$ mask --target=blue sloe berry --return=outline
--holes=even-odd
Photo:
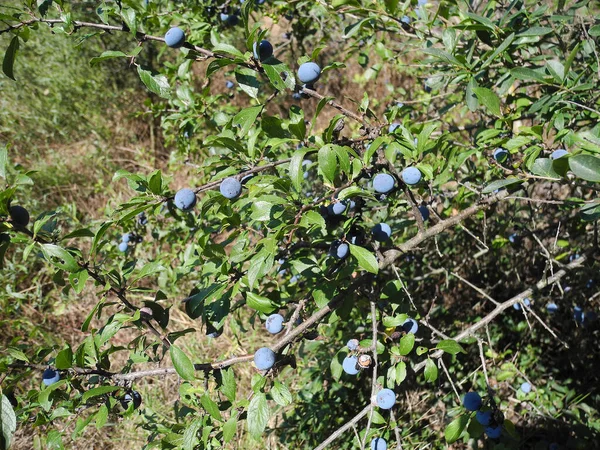
[[[377,437],[373,439],[371,443],[371,450],[387,450],[387,443],[384,438]]]
[[[344,358],[342,365],[344,372],[345,372],[350,375],[355,375],[360,371],[357,367],[357,363],[358,359],[356,356],[348,356]]]
[[[463,399],[463,405],[467,410],[471,411],[475,411],[480,409],[482,405],[482,400],[480,395],[476,392],[471,392],[466,393]]]
[[[254,357],[254,362],[256,366],[259,370],[266,370],[270,369],[274,365],[276,357],[275,353],[271,349],[267,347],[262,347],[255,352]]]
[[[476,419],[480,424],[484,426],[488,426],[491,422],[492,416],[492,412],[490,411],[477,411],[476,415]]]
[[[422,177],[421,173],[419,169],[415,167],[407,167],[402,171],[401,176],[404,182],[408,185],[415,185],[419,183]]]
[[[12,221],[17,224],[23,226],[27,226],[30,220],[30,216],[27,210],[23,207],[19,205],[9,207],[9,213]]]
[[[316,82],[319,78],[321,74],[321,68],[316,63],[312,62],[306,62],[299,67],[298,72],[298,79],[303,83],[312,83]]]
[[[385,223],[381,223],[376,225],[372,228],[372,234],[374,239],[379,242],[384,242],[388,240],[391,236],[391,227]]]
[[[196,198],[195,194],[192,190],[187,188],[183,188],[176,193],[174,199],[174,203],[177,208],[183,211],[189,211],[195,206],[196,202]]]
[[[499,425],[495,427],[487,427],[484,429],[485,433],[488,437],[492,439],[496,439],[500,438],[502,431],[502,429],[500,425]]]
[[[394,188],[395,184],[395,180],[391,175],[384,173],[380,173],[375,176],[373,180],[373,187],[376,192],[384,194],[388,193]]]
[[[502,163],[506,161],[509,155],[508,151],[502,148],[497,148],[493,153],[493,157],[498,163]]]
[[[42,380],[44,385],[49,386],[59,381],[60,379],[60,375],[58,371],[49,367],[45,369],[42,375]]]
[[[228,177],[223,180],[220,185],[220,191],[223,196],[229,199],[233,199],[239,196],[241,192],[242,188],[241,184],[237,179],[232,177]]]
[[[347,348],[351,351],[357,350],[359,346],[359,342],[358,339],[350,339],[347,343]]]
[[[420,211],[422,218],[423,221],[427,221],[429,219],[430,215],[429,209],[425,205],[421,205],[419,206],[418,207],[419,212]]]
[[[265,326],[268,332],[272,334],[276,334],[282,331],[283,327],[284,317],[279,314],[273,314],[268,317],[266,321]]]
[[[265,40],[261,40],[260,43],[253,43],[253,53],[255,58],[263,61],[269,58],[273,55],[273,46],[269,41]]]
[[[380,390],[376,397],[377,406],[383,409],[391,409],[394,405],[396,401],[396,396],[393,390],[385,388]]]
[[[411,318],[407,318],[404,323],[403,322],[402,329],[407,333],[415,334],[418,330],[418,322],[415,320]]]
[[[167,32],[164,37],[166,45],[173,48],[178,48],[182,46],[185,42],[185,34],[181,28],[177,27],[171,27]]]

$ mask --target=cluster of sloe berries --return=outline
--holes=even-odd
[[[463,399],[463,405],[467,410],[472,412],[476,411],[475,418],[479,424],[481,424],[484,428],[485,433],[489,438],[496,439],[500,438],[502,431],[502,425],[503,419],[502,415],[498,410],[498,414],[494,414],[493,410],[488,408],[484,408],[483,402],[481,396],[476,392],[471,391],[466,394]]]

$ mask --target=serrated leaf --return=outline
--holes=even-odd
[[[105,404],[101,405],[95,417],[95,423],[96,429],[100,429],[106,424],[108,417],[108,410],[107,406]]]
[[[396,366],[396,382],[397,384],[401,384],[406,378],[407,374],[407,367],[405,362],[404,361],[400,361]]]
[[[438,379],[438,369],[434,361],[433,360],[429,358],[426,363],[424,371],[424,374],[426,381],[433,382]]]
[[[223,433],[223,439],[225,443],[228,443],[234,436],[237,430],[237,417],[234,415],[224,424],[222,429]]]
[[[149,90],[159,96],[166,99],[170,98],[170,86],[168,80],[165,76],[161,74],[153,75],[150,71],[142,69],[139,65],[137,69],[141,80],[148,89]]]
[[[265,394],[261,392],[255,394],[250,402],[247,415],[248,431],[254,437],[258,439],[263,432],[268,422],[270,413]]]
[[[16,430],[16,416],[13,408],[8,398],[2,393],[0,404],[0,425],[2,432],[2,439],[7,449],[10,448],[13,436]]]
[[[194,367],[191,361],[185,353],[175,345],[170,345],[170,355],[175,369],[179,376],[184,379],[190,381],[195,378],[195,374]]]
[[[446,339],[439,342],[436,346],[436,348],[442,350],[447,353],[454,355],[461,353],[466,353],[464,349],[453,339]]]
[[[467,415],[461,415],[451,422],[445,429],[444,433],[446,441],[450,444],[456,442],[460,437],[467,425],[469,418]]]
[[[333,184],[335,176],[337,169],[337,158],[336,153],[332,145],[329,144],[322,147],[318,152],[318,163],[319,169],[325,179],[328,183]]]
[[[532,173],[538,176],[560,179],[560,175],[553,169],[553,161],[549,158],[537,158],[533,164],[531,170]]]
[[[415,340],[415,335],[412,333],[411,333],[404,335],[400,340],[399,345],[399,349],[400,355],[405,356],[409,354],[412,350],[414,348]]]
[[[7,50],[4,56],[2,67],[3,71],[5,75],[15,81],[14,72],[14,64],[16,57],[17,52],[19,48],[19,40],[18,36],[14,36],[11,41]]]
[[[510,177],[503,180],[496,180],[487,185],[482,191],[483,194],[491,193],[495,191],[517,183],[521,183],[523,181],[515,177]]]
[[[81,402],[85,403],[88,399],[114,392],[121,388],[118,386],[98,386],[87,391],[82,395]]]
[[[358,263],[360,267],[366,270],[371,273],[376,274],[378,273],[378,265],[377,260],[374,254],[370,251],[362,247],[353,244],[349,244],[350,248],[350,253],[356,258]]]
[[[290,392],[286,386],[279,382],[280,381],[275,380],[274,385],[270,392],[272,396],[274,401],[278,404],[282,406],[286,406],[292,402],[292,396]]]
[[[258,116],[261,112],[263,108],[262,106],[255,106],[243,109],[237,114],[233,117],[232,123],[235,127],[239,127],[238,134],[240,136],[246,136],[253,125],[255,125]]]
[[[569,158],[568,162],[571,170],[577,177],[590,182],[600,182],[600,158],[591,155],[581,154]]]
[[[500,100],[498,96],[490,89],[481,87],[477,87],[472,89],[477,97],[480,103],[484,105],[490,113],[498,117],[501,117]]]
[[[8,151],[6,146],[1,146],[0,149],[0,177],[6,179],[7,168],[8,164]]]
[[[91,64],[89,65],[94,65],[106,60],[116,58],[123,57],[127,57],[129,56],[125,53],[120,51],[104,51],[100,56],[92,58],[89,63]]]
[[[529,81],[537,81],[545,84],[545,76],[541,73],[535,70],[527,68],[516,68],[510,70],[511,75],[515,78],[520,80]]]
[[[246,296],[246,302],[249,307],[258,311],[266,314],[270,313],[276,309],[276,306],[272,303],[270,299],[251,292],[248,292]]]
[[[182,444],[183,450],[194,450],[199,442],[198,436],[198,432],[202,427],[203,421],[204,420],[200,417],[192,421],[192,422],[185,430],[183,434],[183,440]]]
[[[222,421],[222,417],[219,410],[218,405],[206,394],[200,397],[200,401],[203,407],[213,418],[217,420]]]
[[[55,365],[57,369],[63,370],[71,368],[72,366],[73,353],[71,348],[68,346],[60,351],[57,355],[55,359]]]
[[[236,386],[237,386],[235,373],[234,373],[233,369],[229,368],[221,371],[222,384],[220,389],[223,394],[233,403],[236,398]]]
[[[77,262],[73,256],[68,252],[64,249],[56,245],[52,244],[41,244],[42,252],[47,260],[54,265],[59,268],[68,272],[77,272],[80,268]]]
[[[272,57],[262,63],[262,66],[273,87],[280,91],[285,91],[286,89],[293,90],[296,84],[294,75],[287,65],[273,57]],[[281,74],[286,74],[284,80]]]
[[[302,164],[304,160],[304,157],[307,153],[307,149],[299,149],[293,153],[288,170],[289,174],[292,184],[297,191],[300,191],[302,186],[302,182],[304,178],[304,172]]]

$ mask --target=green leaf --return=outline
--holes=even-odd
[[[478,85],[475,79],[476,78],[472,78],[467,85],[465,95],[465,99],[468,107],[470,111],[474,111],[479,107],[479,102],[477,97],[474,92]]]
[[[481,104],[482,104],[487,108],[489,112],[498,117],[501,117],[500,100],[498,96],[491,90],[487,88],[479,87],[472,89]]]
[[[366,270],[371,273],[376,274],[378,273],[378,265],[377,260],[374,254],[370,251],[362,247],[353,244],[349,244],[351,253],[357,260],[360,267]]]
[[[426,363],[424,371],[424,374],[426,381],[433,382],[438,379],[438,369],[434,361],[433,360],[429,358]]]
[[[496,57],[507,49],[510,44],[511,44],[515,37],[515,33],[511,33],[502,43],[490,56],[490,57],[485,60],[481,67],[482,69],[488,66]]]
[[[71,348],[68,346],[60,351],[57,355],[55,359],[55,365],[57,369],[63,370],[68,369],[72,367],[73,353]]]
[[[95,397],[114,392],[121,388],[118,386],[98,386],[87,391],[82,395],[81,402],[84,403],[89,399]]]
[[[16,416],[13,408],[9,400],[6,396],[2,394],[1,398],[0,407],[0,427],[2,431],[2,441],[4,442],[5,448],[9,448],[12,441],[13,436],[16,430]]]
[[[270,299],[251,292],[248,292],[246,296],[246,302],[249,307],[258,311],[266,314],[270,313],[276,309],[276,306],[272,303]]]
[[[240,89],[249,95],[251,98],[256,99],[258,98],[258,92],[260,87],[260,83],[256,76],[254,71],[250,69],[238,69],[235,73],[235,77]]]
[[[286,386],[279,382],[280,381],[275,380],[274,385],[270,392],[272,396],[274,401],[278,404],[282,406],[286,406],[292,402],[292,396],[290,392]]]
[[[234,414],[223,426],[222,430],[223,432],[223,439],[225,443],[228,443],[235,436],[237,429],[237,418]]]
[[[217,420],[222,421],[222,417],[219,410],[218,406],[209,396],[205,394],[199,399],[203,407],[213,418]]]
[[[449,424],[445,429],[444,433],[447,443],[451,444],[457,441],[466,427],[469,419],[468,415],[465,414],[458,417]]]
[[[407,367],[405,362],[404,361],[400,361],[396,366],[396,376],[395,376],[397,384],[401,384],[406,378],[407,374]]]
[[[255,394],[248,407],[247,420],[249,433],[258,440],[263,432],[268,422],[270,413],[265,394],[261,392]]]
[[[98,430],[103,427],[106,423],[108,418],[108,410],[107,406],[104,404],[102,405],[101,405],[96,415],[96,421],[95,425]]]
[[[405,322],[409,315],[405,314],[397,314],[399,315],[391,316],[385,316],[382,321],[384,326],[387,328],[396,327],[401,325]]]
[[[466,353],[464,349],[453,339],[447,339],[439,342],[436,346],[436,348],[442,350],[447,353],[454,355],[461,353]]]
[[[333,185],[337,167],[337,160],[336,153],[332,145],[329,144],[322,147],[318,152],[318,163],[319,169],[323,175],[326,181]]]
[[[459,60],[449,53],[436,48],[428,48],[422,51],[428,54],[436,57],[442,61],[459,67],[464,68],[464,64],[459,61]]]
[[[577,177],[590,182],[600,182],[600,158],[590,155],[580,154],[569,158],[568,162],[571,170]]]
[[[90,65],[94,65],[106,60],[114,58],[124,57],[128,57],[128,55],[120,51],[104,51],[100,56],[92,58],[90,61]]]
[[[515,78],[525,81],[537,81],[545,84],[545,76],[541,73],[535,70],[527,68],[516,68],[510,70],[511,75]]]
[[[14,36],[12,39],[6,52],[3,61],[2,68],[5,75],[13,80],[15,80],[13,69],[14,69],[14,64],[17,52],[19,48],[19,40],[18,36]]]
[[[303,148],[294,152],[291,159],[288,170],[291,181],[294,187],[298,192],[301,190],[304,173],[302,164],[304,160],[304,156],[307,154],[307,149]]]
[[[522,182],[523,181],[515,177],[509,177],[502,180],[496,180],[487,185],[482,191],[483,194],[491,193],[499,189],[505,188],[507,186]]]
[[[20,350],[14,347],[9,347],[4,351],[13,358],[17,360],[20,360],[28,363],[29,361],[28,357]]]
[[[222,384],[220,388],[221,392],[233,403],[236,398],[236,376],[232,368],[221,371]]]
[[[6,146],[2,146],[1,148],[0,146],[0,177],[5,178],[6,180],[6,176],[7,170],[6,169],[8,165],[8,151]]]
[[[165,76],[160,74],[156,75],[152,75],[150,71],[142,69],[141,66],[138,66],[138,73],[141,80],[148,89],[159,96],[166,99],[170,98],[170,86],[168,80]]]
[[[195,376],[194,366],[191,361],[185,353],[175,345],[170,345],[170,355],[174,366],[176,371],[180,377],[184,379],[189,381],[194,380]]]
[[[553,169],[553,161],[549,158],[537,158],[533,164],[531,170],[532,173],[538,176],[559,179],[561,178],[559,174]]]
[[[294,74],[287,65],[273,57],[272,57],[262,63],[262,66],[273,87],[279,91],[285,91],[286,89],[293,90],[296,84]],[[281,74],[286,74],[284,80]]]
[[[240,136],[246,136],[253,125],[255,125],[258,116],[261,112],[263,108],[262,106],[255,106],[243,109],[239,113],[235,115],[232,121],[233,126],[239,127],[238,134]]]
[[[415,340],[415,336],[413,333],[409,333],[404,336],[400,339],[399,345],[399,349],[400,355],[405,356],[409,354],[412,350],[414,348]]]
[[[306,125],[305,120],[304,111],[296,105],[292,105],[289,110],[290,122],[288,126],[289,131],[297,138],[301,140],[304,140],[306,136]]]
[[[45,258],[51,263],[57,267],[68,272],[74,272],[79,271],[80,267],[74,257],[68,252],[64,249],[56,245],[52,244],[41,244],[41,248]]]
[[[183,440],[182,444],[183,450],[194,450],[199,442],[198,435],[198,431],[202,428],[203,422],[203,417],[199,417],[194,419],[191,424],[187,427],[183,433]]]
[[[592,203],[594,204],[587,205],[581,208],[579,213],[583,221],[594,221],[600,219],[600,203]]]

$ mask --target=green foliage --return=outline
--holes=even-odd
[[[2,389],[15,398],[15,407],[2,395],[2,439],[11,441],[16,425],[31,424],[47,447],[63,448],[93,425],[100,430],[116,422],[139,423],[145,448],[207,449],[240,446],[258,448],[268,439],[290,448],[313,448],[366,409],[369,418],[336,437],[335,448],[353,448],[377,435],[408,448],[485,440],[485,429],[455,399],[464,391],[478,390],[504,432],[499,440],[486,439],[490,447],[517,448],[550,444],[585,446],[598,440],[597,326],[590,313],[598,309],[597,229],[600,147],[599,102],[592,92],[599,82],[597,6],[590,3],[484,2],[475,8],[451,1],[416,5],[395,1],[279,2],[230,2],[149,0],[99,3],[88,9],[66,2],[14,2],[0,10],[0,41],[6,49],[3,62],[0,160],[0,256],[5,267],[0,324],[16,330],[16,338],[3,337],[7,351],[1,355]],[[111,124],[133,111],[156,122],[169,163],[121,167],[103,158],[101,144],[79,164],[101,166],[87,182],[110,200],[98,218],[87,217],[69,203],[50,209],[39,193],[75,176],[59,167],[32,172],[17,150],[28,144],[73,142],[90,131],[109,141]],[[56,338],[46,326],[40,329],[23,312],[37,296],[41,314],[71,304],[84,295],[92,299],[71,342]],[[143,380],[168,378],[176,388],[161,405],[157,389],[145,394],[140,410],[122,403],[123,396]],[[323,67],[321,81],[305,89],[295,82],[296,67],[312,59]],[[395,390],[399,404],[393,415],[371,405],[373,394],[383,387]],[[177,184],[193,188],[198,200],[192,212],[182,212],[172,205]],[[274,368],[264,372],[250,366],[255,349],[266,346],[278,353]],[[161,37],[173,24],[185,29],[187,43],[180,51],[165,47]],[[287,317],[286,332],[267,337],[262,322],[275,310]],[[274,57],[261,62],[252,58],[252,44],[265,37],[277,43]],[[382,171],[395,177],[397,189],[382,196],[373,191],[370,180]],[[229,176],[243,181],[242,196],[229,200],[219,193],[220,182]],[[12,222],[9,206],[25,202],[33,214],[28,228]],[[392,227],[392,239],[381,244],[371,239],[370,229],[383,221]],[[418,167],[424,179],[413,187],[405,185],[398,174],[407,166]],[[341,362],[350,352],[359,355],[361,371],[354,377],[343,372]],[[60,369],[61,380],[43,388],[38,381],[47,365]],[[329,255],[332,242],[347,242],[350,255],[341,259]],[[225,26],[219,13],[240,14],[240,26]],[[573,321],[573,305],[585,306],[587,320]],[[501,165],[491,156],[499,146],[511,153]],[[560,315],[549,316],[544,305],[550,300],[560,303]],[[514,392],[524,378],[533,381],[532,393]],[[420,324],[416,335],[402,327],[409,316]],[[575,355],[555,350],[558,345],[587,349]],[[417,208],[425,203],[433,215],[425,224]],[[75,415],[70,437],[58,424]],[[337,216],[329,206],[343,199],[347,209]],[[360,339],[358,351],[343,347],[350,338]],[[568,156],[552,160],[555,148],[568,148]],[[55,50],[45,69],[39,64],[50,47]],[[225,89],[223,79],[236,81],[234,90]],[[126,252],[117,247],[128,232]],[[571,429],[586,430],[570,441]],[[273,21],[291,36],[277,34]],[[307,97],[294,104],[293,92]],[[116,112],[112,123],[102,116]],[[523,292],[533,299],[525,307]]]

